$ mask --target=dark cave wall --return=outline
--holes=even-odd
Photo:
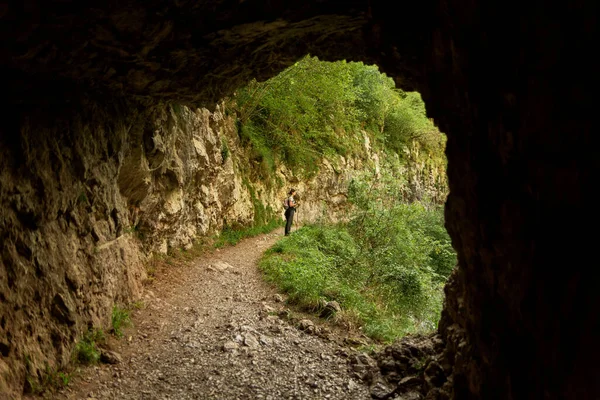
[[[130,211],[120,193],[117,182],[123,155],[129,148],[129,124],[140,120],[137,112],[115,113],[114,108],[82,103],[76,105],[34,110],[20,106],[9,106],[0,130],[0,278],[0,398],[11,398],[22,392],[29,377],[34,382],[49,370],[54,371],[70,362],[74,345],[88,328],[109,326],[113,304],[122,304],[140,296],[143,279],[146,275],[139,244],[124,232],[130,225]]]
[[[426,100],[428,112],[448,136],[448,172],[451,192],[446,206],[447,226],[459,255],[459,269],[446,289],[448,296],[439,330],[446,343],[445,356],[455,364],[449,388],[456,399],[596,398],[600,395],[597,339],[600,329],[597,314],[600,298],[594,287],[594,235],[585,233],[597,225],[592,192],[599,167],[597,128],[592,106],[597,86],[598,65],[592,52],[597,34],[597,3],[583,0],[559,6],[538,3],[442,1],[404,4],[400,13],[382,1],[338,3],[330,1],[290,3],[257,1],[233,2],[94,2],[90,4],[25,2],[2,9],[2,50],[1,77],[10,101],[31,107],[52,103],[54,96],[69,98],[73,92],[85,91],[134,100],[149,108],[161,99],[208,105],[253,77],[261,79],[271,76],[308,52],[326,59],[348,58],[376,62],[405,89],[418,89]]]
[[[512,399],[531,398],[567,398],[590,399],[599,397],[598,345],[593,345],[600,331],[597,314],[600,298],[594,288],[595,271],[591,264],[594,235],[587,234],[599,219],[592,214],[594,181],[600,165],[597,121],[592,120],[595,91],[592,76],[599,63],[588,53],[597,30],[595,25],[596,5],[586,1],[568,6],[483,2],[476,4],[457,1],[439,3],[435,14],[438,25],[433,28],[421,88],[431,116],[448,135],[447,155],[450,192],[446,208],[447,227],[459,254],[459,267],[453,284],[447,287],[447,302],[439,331],[446,337],[449,356],[454,356],[454,398]]]
[[[253,78],[264,80],[276,74],[307,53],[317,53],[326,57],[329,53],[334,59],[364,56],[364,41],[362,29],[366,19],[367,3],[355,0],[342,3],[326,1],[293,2],[252,0],[236,2],[228,1],[107,1],[94,0],[89,2],[39,1],[11,2],[0,11],[2,20],[0,36],[10,38],[0,48],[4,78],[11,76],[4,84],[11,91],[12,101],[30,102],[32,98],[45,96],[39,85],[60,89],[64,83],[54,83],[58,78],[67,84],[74,82],[85,84],[85,91],[104,92],[136,99],[150,105],[157,99],[174,100],[182,104],[213,107],[218,101]]]

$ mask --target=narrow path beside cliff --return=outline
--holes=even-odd
[[[260,257],[283,233],[277,232],[244,240],[236,246],[223,249],[164,271],[146,292],[143,308],[133,316],[134,328],[128,329],[124,338],[112,345],[123,361],[114,365],[101,365],[87,368],[58,396],[62,399],[369,399],[368,389],[351,371],[352,350],[344,346],[343,334],[330,327],[316,325],[317,334],[303,331],[287,318],[287,307],[274,288],[265,282],[257,266]]]

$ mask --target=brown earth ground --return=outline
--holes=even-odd
[[[195,258],[174,258],[156,270],[154,281],[148,285],[139,309],[132,311],[133,326],[126,329],[123,339],[110,338],[106,346],[120,357],[120,362],[81,368],[74,374],[68,386],[54,393],[46,393],[45,398],[68,399],[336,399],[369,399],[369,390],[352,367],[360,350],[369,341],[356,331],[310,316],[290,307],[273,286],[266,282],[257,264],[262,254],[282,236],[282,230],[244,240],[237,245],[216,250],[207,251]],[[310,326],[307,319],[312,319],[314,326]]]

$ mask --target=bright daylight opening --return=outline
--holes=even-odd
[[[254,182],[280,188],[283,197],[286,189],[282,177],[295,184],[297,203],[291,237],[279,241],[262,259],[261,266],[267,278],[289,294],[291,302],[315,312],[322,313],[339,324],[357,329],[376,341],[390,342],[408,333],[432,331],[436,328],[442,306],[443,286],[456,263],[456,256],[444,226],[443,205],[448,191],[446,178],[445,137],[427,117],[424,104],[418,92],[405,92],[396,88],[393,80],[379,71],[377,67],[354,62],[324,62],[315,57],[307,56],[276,76],[264,82],[252,81],[225,102],[227,109],[236,117],[239,139],[249,153],[247,185],[252,186]],[[254,225],[263,225],[282,220],[279,210],[258,209]],[[318,174],[329,168],[340,178],[330,187],[320,187],[321,193],[316,193],[315,181],[320,182]],[[327,304],[333,303],[342,310],[334,315],[327,312]],[[320,201],[334,194],[336,201]],[[225,236],[236,234],[234,228]]]

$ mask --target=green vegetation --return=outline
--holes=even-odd
[[[247,179],[243,179],[243,183],[249,191],[254,212],[253,224],[251,225],[254,227],[259,227],[263,225],[267,225],[272,223],[277,218],[276,214],[273,209],[269,206],[265,206],[263,202],[259,199],[255,190],[253,186]]]
[[[222,138],[221,143],[221,153],[223,165],[225,163],[229,156],[230,152],[228,144],[225,138]]]
[[[207,238],[200,237],[193,241],[192,246],[186,249],[182,247],[178,248],[170,247],[166,255],[160,254],[154,254],[155,263],[151,263],[150,268],[147,269],[148,274],[153,277],[156,272],[156,264],[165,263],[171,265],[180,261],[187,261],[195,259],[205,253],[209,247]]]
[[[215,247],[236,243],[243,238],[264,232],[279,225],[280,216],[264,206],[249,180],[262,181],[266,186],[279,185],[275,171],[278,165],[285,164],[298,177],[309,178],[317,172],[323,158],[329,159],[335,167],[340,156],[365,159],[365,148],[367,140],[371,147],[390,160],[385,162],[393,166],[404,183],[398,195],[402,201],[426,200],[440,202],[444,200],[446,190],[445,169],[446,162],[444,154],[445,138],[427,117],[424,104],[418,93],[405,92],[396,88],[393,80],[380,72],[377,67],[351,62],[322,62],[315,57],[307,56],[276,76],[264,82],[253,81],[236,92],[235,96],[227,101],[227,113],[236,116],[237,131],[242,145],[248,152],[242,167],[247,169],[244,184],[249,190],[255,214],[251,227],[226,226]],[[225,159],[229,149],[222,143],[222,154]],[[373,160],[367,160],[366,165],[371,165]]]
[[[84,203],[89,204],[88,198],[87,198],[86,194],[82,191],[79,195],[77,199],[77,203],[80,204]]]
[[[60,389],[69,385],[72,375],[73,374],[62,371],[57,371],[51,368],[47,364],[46,369],[41,382],[41,387],[46,389],[44,390],[53,389]]]
[[[103,331],[99,329],[92,329],[86,332],[75,348],[74,357],[76,361],[82,364],[96,364],[100,359],[101,353],[97,344],[105,342],[105,336]]]
[[[278,162],[283,162],[301,175],[309,176],[316,172],[321,158],[352,155],[359,158],[364,152],[364,132],[368,135],[375,147],[386,152],[394,152],[404,158],[408,148],[416,146],[427,154],[427,159],[445,165],[444,150],[445,139],[426,115],[424,103],[418,93],[409,93],[395,88],[394,80],[379,72],[377,67],[351,62],[321,62],[315,57],[307,56],[277,76],[261,83],[253,81],[246,87],[238,90],[234,99],[228,103],[238,117],[238,133],[242,143],[250,148],[250,164],[260,178],[268,178]]]
[[[139,226],[135,225],[137,226],[131,226],[127,228],[123,229],[123,233],[126,234],[132,233],[139,232]]]
[[[63,388],[69,385],[72,375],[72,374],[65,371],[59,371],[50,367],[47,363],[45,369],[41,374],[40,372],[41,377],[37,377],[29,374],[27,374],[26,379],[25,392],[37,395]],[[30,360],[26,357],[26,367],[29,369]]]
[[[245,228],[234,228],[226,227],[221,234],[216,240],[214,244],[214,248],[220,248],[229,245],[235,245],[245,238],[252,237],[262,234],[271,232],[278,227],[282,226],[282,222],[274,219],[265,224],[258,225]]]
[[[235,245],[244,238],[253,237],[261,234],[268,233],[283,225],[283,220],[281,215],[277,215],[275,211],[270,206],[266,206],[259,198],[253,185],[247,179],[243,179],[243,183],[248,190],[254,210],[254,216],[252,224],[246,227],[240,226],[229,226],[226,224],[220,235],[216,239],[213,246],[217,248],[223,247],[227,245]]]
[[[113,308],[111,320],[112,328],[114,334],[117,338],[121,338],[123,335],[122,329],[126,327],[131,326],[131,319],[128,310],[115,305]]]
[[[443,297],[442,287],[456,263],[456,257],[443,226],[443,214],[440,206],[416,203],[408,204],[397,201],[401,185],[388,174],[378,179],[371,177],[356,178],[351,184],[349,194],[355,209],[349,223],[332,226],[320,225],[306,226],[287,238],[281,239],[262,259],[261,266],[268,278],[290,295],[290,301],[310,310],[319,311],[322,304],[330,300],[337,300],[344,310],[343,317],[361,325],[366,334],[377,340],[390,341],[407,333],[429,331],[435,328],[439,319]]]
[[[130,309],[133,310],[140,310],[144,308],[145,308],[145,303],[141,299],[130,304]]]
[[[249,152],[250,178],[272,182],[277,165],[284,164],[302,178],[309,178],[317,172],[322,159],[327,158],[335,165],[340,156],[362,158],[367,168],[376,164],[365,158],[367,142],[380,154],[380,172],[355,177],[349,188],[349,196],[354,208],[347,223],[331,226],[320,224],[302,228],[289,237],[281,239],[263,258],[261,265],[268,278],[290,294],[290,301],[318,312],[326,300],[338,300],[344,309],[341,317],[361,325],[367,335],[387,342],[409,332],[419,332],[434,329],[439,318],[443,296],[442,287],[456,263],[456,256],[444,227],[442,204],[447,193],[445,147],[445,138],[428,117],[420,94],[397,89],[393,80],[380,72],[377,67],[351,62],[321,62],[315,57],[308,56],[266,82],[251,82],[226,103],[237,118],[238,136]],[[272,223],[272,210],[265,210],[249,182],[245,181],[251,195],[256,218],[249,232]],[[246,235],[243,230],[227,228],[216,246],[226,243],[234,244]]]

